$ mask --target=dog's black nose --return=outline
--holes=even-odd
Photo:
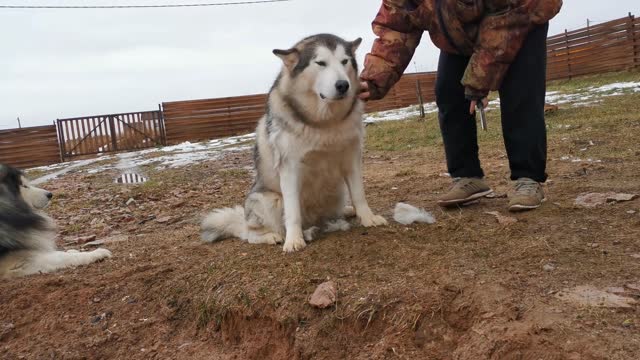
[[[51,192],[48,192],[46,195],[46,196],[48,199],[52,199],[53,195]]]
[[[350,85],[348,81],[342,80],[340,80],[336,82],[335,86],[339,94],[344,95],[349,89]]]

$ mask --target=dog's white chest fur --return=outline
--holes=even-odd
[[[292,166],[296,168],[300,185],[300,207],[304,227],[316,225],[320,221],[334,217],[339,217],[344,206],[347,193],[345,179],[347,172],[357,161],[362,144],[363,129],[360,120],[361,113],[356,112],[338,126],[327,129],[298,127],[285,129],[272,129],[268,135],[266,118],[261,121],[258,130],[258,147],[260,151],[260,180],[268,190],[281,194],[281,173]]]

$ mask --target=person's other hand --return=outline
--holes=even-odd
[[[469,111],[472,116],[475,113],[477,104],[477,100],[472,100],[471,102]],[[481,100],[483,105],[483,108],[486,108],[488,105],[489,99],[486,97]]]
[[[366,81],[364,81],[360,83],[360,92],[358,96],[361,100],[366,101],[368,101],[370,97],[369,85],[368,84]]]

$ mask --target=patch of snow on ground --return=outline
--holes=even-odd
[[[180,167],[203,161],[216,159],[226,152],[244,151],[251,149],[252,145],[246,144],[255,138],[255,133],[245,135],[213,140],[201,143],[193,143],[187,142],[158,149],[154,148],[139,151],[103,156],[93,159],[75,161],[36,168],[32,169],[47,172],[54,171],[35,180],[35,184],[51,180],[63,175],[75,169],[93,174],[99,173],[110,170],[129,171],[147,165],[151,165],[159,169]],[[91,166],[98,162],[118,159],[117,163],[97,166]],[[160,153],[160,156],[152,156],[156,153]]]
[[[32,184],[37,185],[56,178],[65,174],[74,169],[87,166],[92,164],[96,162],[104,160],[104,157],[99,157],[99,158],[83,160],[46,166],[33,169],[34,170],[43,170],[41,171],[57,170],[47,174],[31,181]]]
[[[617,83],[613,83],[598,87],[593,87],[587,88],[587,90],[597,92],[607,92],[615,90],[623,90],[628,89],[626,90],[640,91],[640,82],[621,82]]]
[[[413,106],[397,109],[373,113],[367,114],[366,113],[364,123],[373,123],[387,121],[391,121],[406,120],[407,118],[419,116],[420,112],[419,105],[413,105]],[[437,106],[435,102],[424,103],[425,114],[434,113],[438,111]]]

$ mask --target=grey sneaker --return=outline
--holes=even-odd
[[[546,199],[541,185],[537,182],[528,178],[521,178],[516,181],[514,193],[510,196],[509,207],[509,211],[514,212],[524,211],[539,208]]]
[[[437,202],[440,207],[451,207],[468,203],[483,197],[493,192],[489,186],[481,179],[477,178],[455,178],[452,186],[448,192],[438,198]]]

